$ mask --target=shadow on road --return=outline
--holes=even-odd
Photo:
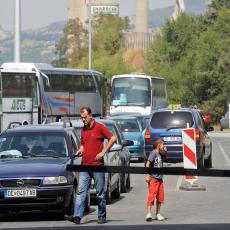
[[[95,226],[84,226],[84,224],[80,225],[71,226],[65,227],[52,227],[26,228],[26,230],[45,230],[43,229],[50,230],[76,230],[76,227],[80,227],[83,230],[113,230],[117,229],[122,230],[169,230],[185,230],[183,229],[190,230],[217,230],[215,229],[222,230],[229,230],[230,228],[230,224],[196,224],[198,225],[190,224],[171,225],[157,224],[153,223],[153,225],[122,225],[108,226],[107,224]],[[14,230],[17,229],[23,229],[21,228],[13,228]]]

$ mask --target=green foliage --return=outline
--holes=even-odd
[[[129,22],[127,17],[123,18],[116,15],[106,14],[100,14],[92,17],[92,68],[101,72],[110,77],[115,74],[120,73],[128,72],[129,70],[124,61],[123,58],[122,41],[123,31],[128,28]],[[88,34],[85,28],[80,23],[78,20],[70,20],[66,25],[64,29],[64,36],[59,42],[56,47],[57,54],[58,58],[52,63],[56,66],[79,68],[88,68]]]
[[[226,111],[229,100],[230,88],[230,28],[230,4],[229,0],[224,1],[220,0],[213,0],[209,10],[205,16],[194,16],[182,15],[175,21],[167,21],[160,35],[158,35],[147,55],[147,71],[149,74],[162,76],[166,78],[169,99],[169,103],[179,103],[185,106],[188,106],[196,104],[210,111],[213,116],[215,121],[218,121],[222,114]]]

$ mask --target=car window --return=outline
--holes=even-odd
[[[52,156],[54,155],[58,157],[67,157],[68,155],[67,143],[65,137],[63,133],[58,133],[46,132],[48,133],[40,132],[23,132],[21,133],[13,133],[5,135],[1,137],[0,153],[2,152],[15,150],[19,151],[22,155],[22,156],[43,155]]]
[[[120,142],[120,140],[119,136],[118,136],[114,125],[110,124],[106,124],[107,127],[113,134],[117,139],[116,143],[119,144],[118,142]]]
[[[164,111],[162,112],[157,112],[153,114],[152,118],[150,123],[153,128],[186,128],[188,122],[190,128],[194,123],[192,115],[190,112],[180,111]]]
[[[116,122],[120,128],[122,132],[141,132],[140,128],[136,119],[116,119]]]

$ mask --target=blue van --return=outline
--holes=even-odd
[[[175,110],[166,108],[162,108],[154,111],[145,132],[145,147],[146,159],[152,150],[153,139],[158,138],[162,138],[166,144],[167,150],[166,160],[165,161],[173,163],[179,162],[183,162],[183,157],[182,134],[182,129],[189,128],[194,128],[195,130],[196,143],[197,159],[197,164],[198,168],[205,168],[203,167],[212,168],[212,145],[211,140],[207,132],[214,129],[211,127],[206,127],[201,115],[198,110],[190,108],[183,108]]]

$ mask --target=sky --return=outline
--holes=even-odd
[[[44,27],[54,22],[67,20],[68,14],[68,0],[21,0],[21,26],[22,30],[33,29]],[[15,0],[0,0],[0,26],[4,29],[11,31],[13,31],[14,27],[14,6]],[[117,0],[120,5],[120,16],[128,16],[135,15],[135,4],[136,0]],[[174,4],[175,0],[149,0],[150,9],[161,8]]]

